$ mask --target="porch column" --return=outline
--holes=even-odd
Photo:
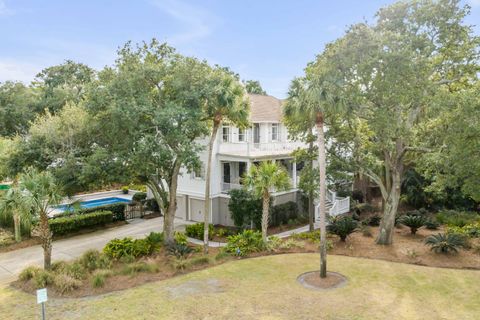
[[[292,174],[293,184],[293,188],[297,188],[297,173],[296,162],[293,162],[292,165]]]

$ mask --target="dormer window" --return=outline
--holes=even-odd
[[[230,142],[230,127],[228,126],[223,126],[222,131],[222,138],[223,142]]]
[[[271,126],[271,140],[274,141],[278,141],[279,135],[279,127],[278,123],[272,123]]]

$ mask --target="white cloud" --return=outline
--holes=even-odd
[[[213,30],[213,25],[217,19],[217,18],[207,11],[202,8],[177,0],[152,0],[151,3],[158,8],[182,24],[185,30],[170,37],[167,41],[177,45],[186,43],[204,38],[210,35]]]
[[[15,12],[14,11],[7,7],[7,6],[4,0],[0,0],[0,16],[4,16],[11,15]]]
[[[26,84],[33,80],[35,75],[41,70],[44,66],[27,63],[19,61],[12,59],[4,59],[0,58],[0,83],[8,80],[13,81],[20,81],[26,83]]]
[[[474,7],[480,6],[480,0],[470,0],[468,1],[471,6]]]

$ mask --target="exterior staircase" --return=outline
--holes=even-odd
[[[327,218],[337,216],[341,214],[346,213],[350,211],[350,197],[337,197],[336,192],[327,189],[326,202],[326,206]],[[320,216],[320,205],[317,203],[315,206],[315,228],[319,228]]]

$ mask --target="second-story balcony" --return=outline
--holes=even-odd
[[[306,147],[305,143],[301,142],[293,141],[286,141],[282,142],[271,142],[265,143],[243,142],[221,142],[218,149],[219,154],[239,156],[254,157],[261,157],[274,156],[289,155],[295,150],[299,148]]]

